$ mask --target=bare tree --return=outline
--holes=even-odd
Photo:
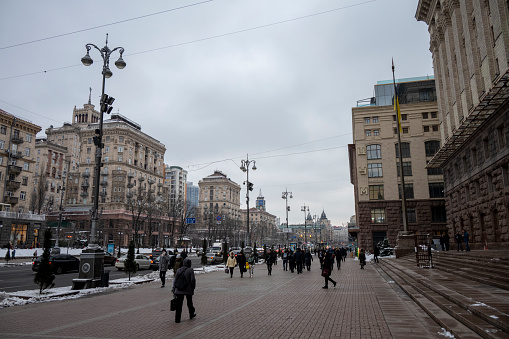
[[[37,177],[37,183],[31,196],[31,201],[29,207],[31,211],[36,212],[37,210],[37,214],[40,214],[42,209],[43,209],[47,192],[47,175],[45,171],[41,170],[41,171]]]
[[[140,183],[137,187],[130,187],[126,195],[127,200],[126,204],[128,209],[131,214],[131,225],[133,232],[133,238],[139,251],[139,233],[148,216],[146,213],[149,199],[148,196],[149,196],[148,192],[144,189]]]

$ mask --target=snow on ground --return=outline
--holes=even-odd
[[[438,334],[447,338],[455,338],[453,334],[450,333],[450,332],[443,328],[441,328],[442,330],[442,332],[438,332]]]
[[[153,271],[144,275],[132,275],[130,281],[128,277],[109,281],[109,287],[103,287],[79,290],[71,290],[71,286],[65,287],[47,289],[40,294],[38,289],[5,293],[7,292],[0,292],[0,308],[36,303],[70,299],[75,299],[87,295],[101,293],[113,290],[129,288],[137,284],[151,282],[155,281],[160,282],[159,271]],[[202,274],[224,270],[225,265],[216,265],[212,266],[207,266],[198,268],[194,268],[195,274]],[[167,275],[167,279],[172,281],[173,275],[173,270],[168,270]],[[9,266],[14,265],[31,265],[31,262],[22,262],[24,263],[9,264]],[[145,252],[140,249],[140,253],[151,253],[150,248]],[[26,251],[32,251],[32,255],[34,250],[23,250]],[[78,253],[77,256],[81,252],[81,248]]]

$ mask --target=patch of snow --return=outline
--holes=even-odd
[[[445,336],[443,337],[450,338],[455,338],[453,334],[452,334],[444,328],[440,328],[442,329],[442,332],[438,332],[438,335]]]
[[[475,304],[469,305],[475,307],[484,306],[488,306],[486,304],[482,303],[477,303]]]
[[[386,282],[390,283],[388,284],[394,284],[395,282],[391,280]]]
[[[495,319],[499,319],[500,318],[494,315],[490,315],[491,318]]]

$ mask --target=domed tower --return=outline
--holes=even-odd
[[[259,195],[256,200],[256,209],[263,211],[266,211],[265,201],[261,191],[261,188],[260,191]]]
[[[323,209],[320,219],[322,220],[326,220],[327,218],[325,213]]]
[[[97,123],[100,117],[100,113],[94,109],[95,106],[91,102],[91,87],[89,97],[88,104],[84,104],[83,108],[79,109],[74,106],[72,124],[82,124]]]

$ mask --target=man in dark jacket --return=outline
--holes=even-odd
[[[461,251],[463,251],[463,244],[462,246],[463,241],[463,237],[460,232],[459,230],[454,237],[457,244],[457,250],[458,252],[461,248]]]
[[[165,249],[164,250],[163,248],[162,253],[159,259],[159,269],[160,277],[162,285],[161,286],[162,288],[165,287],[165,276],[168,269],[168,267],[170,259]]]
[[[243,273],[247,271],[246,268],[246,258],[243,251],[241,250],[239,254],[237,256],[237,258],[236,258],[240,273],[241,277],[242,279],[243,277]]]
[[[266,253],[265,260],[267,266],[268,274],[269,275],[271,275],[273,262],[273,258],[271,250],[270,250]]]
[[[193,305],[192,297],[194,294],[194,290],[196,286],[196,282],[195,278],[194,271],[191,267],[191,261],[189,258],[185,258],[183,262],[183,266],[179,268],[174,278],[172,291],[177,299],[177,306],[175,316],[175,322],[180,323],[182,311],[184,297],[185,295],[187,300],[187,304],[189,311],[190,319],[196,317],[195,309]],[[179,279],[182,274],[185,278],[187,283],[185,289],[180,289],[176,287],[177,283]]]
[[[303,269],[303,261],[304,257],[303,253],[300,248],[297,248],[295,255],[295,259],[297,267],[297,273],[300,274],[302,273]]]

